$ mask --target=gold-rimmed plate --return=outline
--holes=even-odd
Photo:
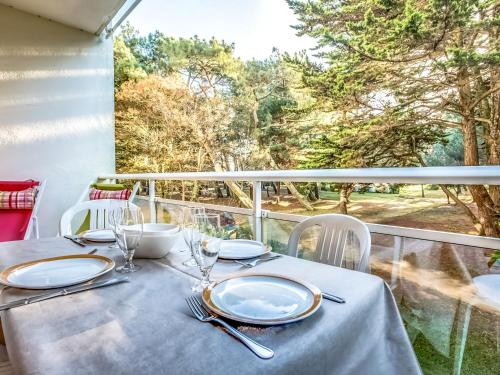
[[[98,255],[80,254],[82,255],[72,255],[49,258],[32,261],[12,266],[5,269],[0,273],[0,283],[12,287],[28,289],[47,289],[64,287],[81,283],[98,277],[110,271],[114,268],[115,264],[112,259]]]
[[[202,294],[202,300],[205,306],[217,315],[240,322],[261,325],[276,325],[294,322],[307,318],[318,310],[322,301],[321,291],[316,287],[308,283],[280,275],[270,274],[246,274],[233,276],[218,282],[206,288]]]
[[[87,241],[91,242],[104,243],[115,242],[116,239],[114,233],[111,229],[100,229],[96,230],[88,230],[83,232],[78,236],[81,238]]]
[[[232,260],[241,260],[254,258],[262,256],[269,253],[271,250],[271,248],[267,247],[261,242],[252,240],[240,239],[236,239],[232,240],[223,240],[220,246],[219,258],[223,259]]]

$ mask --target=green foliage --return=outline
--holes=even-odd
[[[146,76],[146,72],[142,68],[134,55],[121,37],[117,37],[114,41],[114,80],[115,88],[120,87],[125,82],[131,80],[137,80]]]
[[[152,134],[164,144],[151,153],[119,134],[124,143],[117,146],[118,157],[134,155],[134,147],[148,154],[141,165],[172,170],[227,170],[250,169],[391,167],[428,165],[498,165],[500,161],[499,135],[500,131],[500,8],[495,0],[288,0],[288,4],[297,16],[299,24],[294,26],[299,35],[308,35],[318,41],[314,59],[303,53],[293,56],[281,55],[277,49],[265,60],[244,62],[234,56],[234,45],[218,39],[173,38],[156,31],[143,37],[128,23],[115,42],[116,83],[120,97],[117,133],[126,128],[132,135],[134,126],[141,130],[139,134]],[[487,223],[489,235],[496,235],[500,191],[493,187],[479,191],[479,187],[470,190],[481,216],[476,222]],[[303,184],[298,186],[300,192],[313,198],[316,186]],[[163,90],[164,83],[173,81],[184,88],[180,91]],[[148,75],[151,92],[139,84],[144,75]],[[176,129],[175,142],[168,141],[169,128]],[[352,186],[343,183],[340,190],[347,197]],[[173,153],[183,156],[164,158]],[[155,88],[162,94],[153,96]],[[180,100],[173,92],[182,93]],[[128,165],[120,160],[117,165]]]
[[[435,144],[432,149],[431,153],[425,157],[426,164],[429,166],[457,166],[464,165],[463,154],[464,152],[463,137],[461,133],[458,129],[452,129],[447,132],[447,136],[443,140],[443,142]]]

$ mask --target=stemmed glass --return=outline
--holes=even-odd
[[[114,230],[118,245],[124,255],[125,261],[124,265],[116,268],[116,271],[122,273],[128,273],[137,271],[141,269],[141,267],[134,264],[132,261],[135,250],[138,246],[142,237],[143,231],[143,214],[139,207],[121,207],[114,210],[110,213],[111,219],[110,219],[114,224]]]
[[[197,224],[195,218],[196,215],[200,215],[205,213],[205,208],[200,208],[184,207],[181,214],[182,218],[182,229],[183,237],[188,248],[190,252],[191,257],[187,260],[182,263],[184,266],[191,267],[196,267],[197,265],[195,258],[194,259],[193,249],[196,231],[197,231]]]
[[[108,209],[107,214],[107,218],[108,228],[112,230],[115,237],[115,242],[111,243],[108,247],[108,248],[113,249],[118,249],[119,247],[116,241],[116,237],[115,220],[114,210],[116,209],[110,206]]]
[[[210,273],[214,265],[218,258],[221,243],[223,235],[220,220],[220,215],[216,214],[195,214],[196,229],[193,233],[193,254],[202,275],[200,282],[193,287],[193,292],[200,292],[210,285]]]

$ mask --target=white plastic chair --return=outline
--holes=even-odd
[[[324,214],[305,219],[295,227],[290,236],[288,243],[288,254],[297,258],[298,252],[298,245],[301,236],[305,229],[315,226],[320,226],[320,232],[314,255],[314,260],[318,262],[340,267],[342,267],[344,260],[347,246],[351,249],[354,236],[359,244],[358,249],[358,256],[359,260],[355,266],[353,262],[353,269],[364,272],[368,272],[369,259],[371,243],[371,238],[369,230],[365,223],[351,216],[336,214]]]
[[[90,230],[109,228],[108,217],[108,211],[121,207],[137,207],[136,205],[125,200],[101,199],[99,200],[95,200],[79,202],[65,211],[60,220],[60,236],[68,235],[72,235],[72,221],[75,216],[83,212],[90,212]]]

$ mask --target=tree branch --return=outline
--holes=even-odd
[[[485,92],[478,98],[469,106],[469,110],[471,110],[475,108],[480,102],[493,93],[499,90],[500,90],[500,85],[498,85],[491,88],[491,89]]]

